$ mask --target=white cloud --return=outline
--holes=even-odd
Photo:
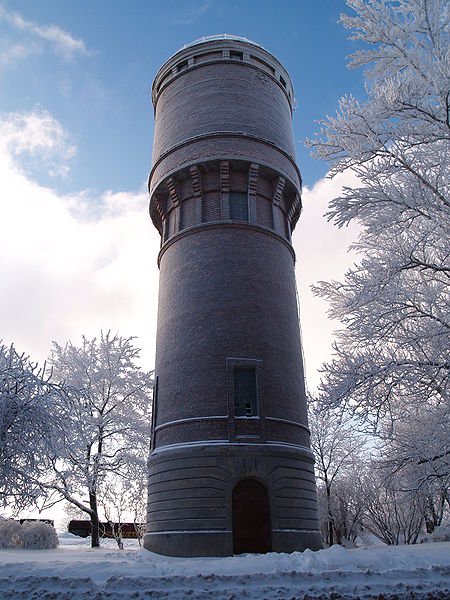
[[[201,3],[196,3],[191,7],[187,9],[175,19],[174,18],[173,25],[191,25],[195,23],[209,11],[213,4],[212,0],[205,0]]]
[[[9,113],[0,120],[0,146],[4,152],[5,157],[15,156],[23,153],[38,154],[46,153],[48,156],[53,155],[58,157],[61,162],[73,157],[76,151],[75,147],[68,142],[68,137],[59,122],[46,111],[41,110],[28,113]]]
[[[79,340],[81,334],[96,335],[101,328],[118,331],[123,335],[138,335],[146,367],[150,368],[153,362],[158,274],[156,260],[159,244],[158,236],[149,219],[147,195],[145,191],[122,193],[107,192],[93,197],[87,191],[64,196],[31,180],[17,164],[19,153],[38,151],[63,157],[63,164],[74,150],[60,124],[47,113],[5,114],[0,123],[0,196],[1,207],[0,236],[2,246],[0,257],[0,279],[2,286],[0,297],[0,334],[6,342],[14,342],[20,350],[31,354],[34,359],[42,361],[47,357],[52,339],[63,343],[68,339]]]
[[[15,29],[29,34],[35,38],[42,40],[50,44],[58,55],[67,60],[71,59],[76,55],[87,55],[88,51],[82,39],[76,38],[69,33],[54,25],[49,25],[43,26],[27,20],[22,17],[18,12],[10,12],[0,5],[0,19],[6,22]],[[7,57],[8,48],[3,50],[1,57],[3,63]],[[38,47],[32,45],[27,49],[27,53],[34,51],[38,51]],[[19,48],[26,48],[23,44],[16,46],[16,60]]]
[[[13,65],[31,55],[39,52],[39,47],[35,44],[12,43],[8,40],[3,39],[0,44],[0,67]]]
[[[152,367],[156,326],[158,273],[156,262],[159,245],[159,237],[148,216],[148,200],[146,191],[116,193],[111,190],[97,196],[85,191],[63,196],[32,181],[19,166],[18,161],[25,152],[40,153],[57,168],[68,168],[68,160],[75,150],[60,124],[49,113],[6,114],[0,122],[0,200],[1,204],[0,237],[3,246],[0,255],[0,336],[8,342],[14,341],[20,350],[28,352],[36,359],[43,360],[48,354],[51,341],[79,340],[81,334],[96,335],[101,328],[118,331],[123,335],[137,335],[143,351],[144,365]],[[340,325],[327,319],[327,303],[313,296],[309,286],[319,280],[340,279],[356,257],[346,251],[359,234],[356,227],[339,230],[323,218],[330,200],[339,195],[343,185],[352,186],[358,181],[350,172],[331,179],[324,179],[303,193],[303,211],[293,238],[297,259],[297,273],[301,310],[301,318],[308,387],[314,390],[319,380],[317,370],[330,355],[333,331]]]
[[[304,188],[302,197],[303,211],[293,236],[293,243],[297,257],[297,282],[300,300],[301,322],[307,381],[308,387],[312,391],[316,388],[320,380],[320,373],[318,372],[323,362],[330,359],[334,331],[339,328],[339,323],[331,320],[327,317],[328,305],[326,301],[313,295],[310,286],[320,281],[341,280],[349,267],[358,259],[355,251],[349,251],[349,247],[357,238],[360,230],[355,224],[339,230],[322,215],[327,211],[329,202],[340,195],[344,186],[351,187],[357,185],[358,180],[352,172],[348,171],[338,175],[332,179],[326,178],[319,180],[312,189]]]
[[[11,166],[15,165],[16,170],[21,168],[17,160],[20,154],[24,159],[21,165],[34,166],[40,170],[45,171],[52,177],[64,177],[68,174],[69,168],[68,163],[76,152],[75,146],[69,142],[67,135],[59,123],[46,111],[41,110],[30,113],[9,113],[5,115],[0,114],[0,148],[2,152],[3,161]]]

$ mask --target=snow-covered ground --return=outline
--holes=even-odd
[[[135,542],[122,551],[115,548],[113,541],[107,541],[103,548],[93,550],[88,547],[88,542],[65,533],[57,550],[0,550],[0,600],[19,599],[50,600],[117,600],[153,598],[174,600],[208,598],[216,600],[307,599],[340,599],[369,598],[388,599],[435,598],[450,599],[450,541],[398,547],[365,547],[348,550],[338,546],[323,551],[286,554],[248,555],[225,558],[206,558],[188,559],[163,557],[139,548]]]

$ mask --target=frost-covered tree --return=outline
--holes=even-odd
[[[436,527],[441,525],[446,510],[450,509],[450,455],[448,451],[450,447],[448,413],[444,406],[426,407],[414,405],[405,409],[401,419],[389,424],[381,445],[379,461],[386,473],[393,475],[398,489],[422,500],[424,508],[424,519],[427,533],[432,533]]]
[[[99,338],[89,339],[83,336],[81,346],[76,346],[69,341],[64,347],[54,343],[50,360],[54,377],[64,382],[65,392],[52,406],[59,419],[59,426],[54,429],[50,456],[50,473],[42,484],[43,489],[55,493],[55,501],[63,499],[79,508],[89,516],[92,526],[92,547],[99,546],[99,501],[103,487],[116,478],[126,480],[133,476],[129,472],[129,464],[146,456],[149,444],[152,379],[150,374],[142,371],[136,362],[140,351],[133,346],[133,338],[126,338],[102,332]]]
[[[391,473],[375,462],[366,475],[364,483],[365,494],[363,500],[363,522],[364,528],[388,545],[414,544],[423,530],[425,515],[425,497],[421,494],[409,492],[401,489],[405,481],[399,481],[399,473]],[[404,474],[400,477],[404,480]]]
[[[106,521],[110,523],[113,535],[120,549],[123,549],[123,524],[132,522],[140,546],[143,535],[146,519],[147,489],[147,478],[146,457],[142,456],[128,462],[128,478],[114,478],[106,482],[102,490],[101,502]]]
[[[358,175],[360,187],[345,189],[342,196],[332,201],[328,217],[341,227],[356,219],[363,231],[356,246],[362,257],[360,263],[348,271],[343,282],[320,283],[315,292],[330,302],[330,315],[344,325],[334,349],[334,357],[326,367],[321,391],[331,406],[345,406],[393,443],[396,435],[398,449],[403,444],[397,466],[427,466],[417,471],[419,477],[445,477],[450,474],[450,72],[450,6],[448,0],[348,0],[348,5],[354,12],[341,18],[342,22],[365,47],[352,54],[350,66],[368,65],[367,98],[362,102],[350,96],[341,99],[337,115],[323,121],[320,135],[310,143],[317,156],[330,162],[332,175],[350,168]],[[405,418],[418,435],[408,437],[397,425]]]
[[[365,438],[356,432],[351,418],[317,402],[309,405],[309,420],[311,428],[311,448],[315,456],[315,466],[319,484],[321,516],[324,524],[325,541],[329,545],[341,543],[347,532],[354,531],[357,519],[356,515],[350,516],[352,510],[351,505],[354,499],[347,493],[346,486],[350,478],[353,482],[353,487],[357,488],[357,480],[349,475],[356,472],[356,466],[361,463],[360,457],[366,442]],[[354,526],[350,527],[350,521],[355,521]],[[348,500],[348,504],[345,508],[343,504]]]
[[[364,508],[364,502],[366,491],[364,483],[364,477],[367,471],[367,466],[366,461],[355,459],[353,466],[344,473],[335,483],[332,498],[332,509],[336,543],[341,544],[355,544],[358,537],[361,533],[363,528]]]
[[[447,487],[450,479],[450,440],[449,436],[450,426],[448,409],[443,402],[435,406],[415,406],[405,407],[402,417],[380,431],[385,442],[382,448],[382,455],[385,465],[394,470],[400,470],[404,467],[414,466],[415,477],[414,486],[418,488],[430,482]]]
[[[332,523],[332,543],[351,547],[355,544],[363,529],[364,505],[365,494],[364,479],[366,468],[365,462],[355,462],[355,465],[333,482],[331,497],[327,497],[326,490],[323,482],[318,481],[318,502],[322,536],[325,543],[330,546],[330,523]]]
[[[55,421],[51,408],[54,402],[61,395],[61,388],[51,382],[50,376],[45,374],[45,368],[41,368],[26,355],[18,353],[12,344],[10,347],[0,344],[0,505],[8,507],[9,511],[17,512],[36,503],[40,495],[40,489],[37,481],[44,472],[47,464],[46,459],[49,449],[50,432]]]

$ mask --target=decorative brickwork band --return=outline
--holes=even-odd
[[[220,189],[221,207],[222,219],[225,221],[230,220],[229,190],[230,174],[230,166],[228,161],[222,161],[220,164]]]
[[[176,234],[180,229],[180,202],[175,181],[173,177],[169,177],[166,182],[169,192],[170,198],[172,202],[172,208],[170,217],[171,225],[171,234]]]
[[[282,198],[286,180],[283,176],[279,176],[277,179],[273,197],[273,203],[277,206],[279,206]]]
[[[203,220],[203,211],[202,190],[202,186],[201,173],[198,166],[191,166],[189,170],[191,175],[193,189],[195,200],[195,222],[200,224]]]
[[[253,162],[250,166],[248,174],[248,192],[249,214],[249,220],[252,224],[257,222],[256,194],[257,187],[258,181],[259,169],[259,165]]]

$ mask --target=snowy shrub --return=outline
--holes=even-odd
[[[434,542],[446,542],[450,541],[450,524],[442,525],[436,528],[432,533],[425,536],[421,539],[421,543]]]
[[[49,549],[58,547],[58,539],[56,531],[53,526],[47,523],[29,521],[22,524],[12,519],[0,519],[0,548],[16,548],[39,549]]]
[[[30,549],[47,549],[56,548],[58,545],[58,537],[55,528],[50,524],[42,522],[34,522],[30,521],[28,522],[24,522],[22,526],[22,547]]]
[[[12,519],[0,519],[0,548],[16,548],[22,546],[22,527],[19,522],[15,521]]]

